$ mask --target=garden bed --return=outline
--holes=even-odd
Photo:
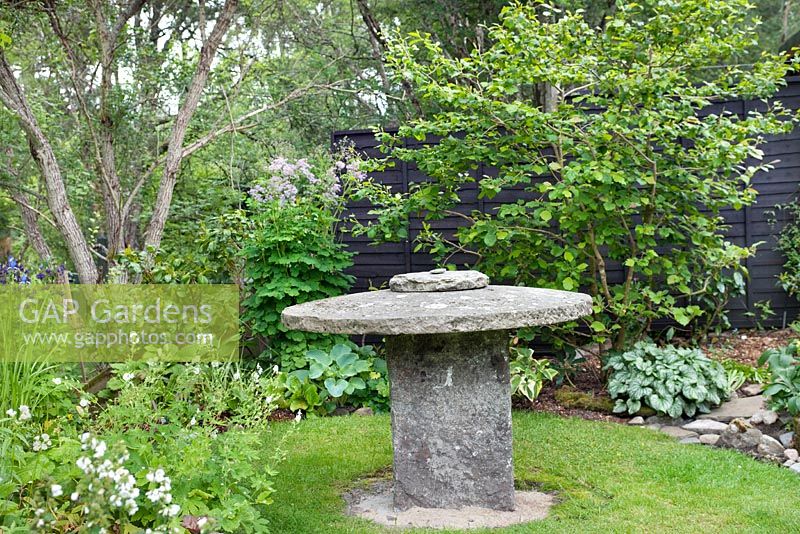
[[[735,330],[712,336],[700,347],[712,358],[719,361],[730,359],[751,366],[757,366],[757,360],[765,350],[786,346],[790,341],[799,337],[791,328],[770,330]],[[545,384],[538,398],[532,403],[524,399],[515,399],[514,408],[525,409],[590,420],[622,423],[628,420],[605,411],[578,408],[568,405],[556,398],[559,391],[566,385],[549,382]],[[601,372],[602,365],[598,357],[590,354],[567,386],[573,387],[578,391],[597,398],[607,397],[606,385]]]
[[[790,341],[799,337],[797,333],[790,328],[771,330],[737,330],[724,332],[718,335],[710,336],[707,342],[700,346],[710,357],[719,360],[732,359],[747,365],[756,366],[758,359],[765,350],[786,346]]]

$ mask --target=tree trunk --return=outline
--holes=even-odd
[[[231,24],[238,4],[238,0],[227,0],[207,40],[203,45],[197,67],[183,103],[179,111],[170,136],[163,173],[152,216],[146,232],[144,245],[146,249],[157,249],[160,245],[169,211],[176,181],[183,155],[183,144],[187,128],[198,105],[209,76],[212,63],[218,48]]]
[[[98,272],[89,248],[68,200],[65,184],[52,147],[38,124],[6,59],[4,52],[0,48],[0,99],[9,110],[17,116],[18,121],[28,140],[31,155],[39,168],[45,183],[48,204],[58,229],[62,235],[81,282],[87,284],[98,283]]]
[[[28,241],[42,261],[48,265],[53,262],[53,257],[52,252],[42,233],[38,223],[38,215],[32,208],[26,195],[22,191],[16,190],[11,190],[10,195],[19,208],[23,225]]]
[[[31,245],[44,264],[55,269],[56,275],[56,281],[59,283],[68,283],[68,278],[66,271],[58,271],[55,259],[49,246],[44,237],[39,224],[39,217],[37,211],[32,207],[26,194],[18,190],[11,190],[10,195],[19,208],[23,225],[28,241]]]

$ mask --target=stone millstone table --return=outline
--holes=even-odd
[[[515,505],[512,453],[510,381],[508,356],[509,330],[528,326],[556,324],[592,313],[590,296],[566,291],[488,284],[488,277],[476,271],[436,271],[398,275],[390,281],[390,290],[366,292],[321,300],[288,307],[282,314],[282,322],[291,329],[338,334],[378,334],[386,336],[386,357],[389,370],[394,461],[394,509],[403,510],[413,507],[454,509],[471,506],[500,510],[513,510]]]

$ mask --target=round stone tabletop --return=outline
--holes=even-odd
[[[365,292],[320,300],[287,307],[282,314],[282,321],[287,327],[297,330],[326,333],[399,335],[404,334],[427,334],[515,329],[520,327],[557,324],[592,314],[592,298],[587,294],[547,289],[497,285],[490,285],[484,288],[461,291],[431,292],[399,292],[387,290]]]

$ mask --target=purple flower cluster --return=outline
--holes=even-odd
[[[368,176],[361,168],[361,160],[350,151],[341,150],[334,164],[322,174],[317,174],[306,159],[302,159],[292,162],[283,157],[277,157],[270,162],[267,168],[269,176],[265,183],[256,185],[249,190],[250,196],[257,202],[279,201],[281,205],[294,202],[300,194],[311,198],[332,200],[341,195],[343,190],[342,177],[348,175],[358,181],[364,181]]]
[[[65,269],[65,265],[60,265],[55,269],[39,267],[34,273],[12,257],[9,257],[6,263],[0,263],[0,285],[13,284],[30,284],[33,280],[44,282],[56,281],[60,275],[64,273]]]
[[[282,176],[288,178],[296,178],[300,176],[304,177],[310,183],[314,183],[318,181],[312,170],[310,165],[306,159],[302,159],[298,160],[293,164],[283,157],[276,157],[268,167],[268,171],[274,176]]]
[[[348,162],[343,160],[339,160],[334,163],[335,170],[339,173],[350,173],[353,177],[359,181],[363,181],[367,178],[367,174],[360,169],[359,161],[354,161]]]
[[[297,196],[298,190],[296,186],[287,178],[279,176],[273,176],[268,181],[266,186],[261,185],[257,185],[251,188],[249,192],[252,198],[259,202],[266,202],[274,200],[278,200],[282,205],[288,202],[293,202]]]
[[[255,185],[249,192],[252,198],[258,202],[279,201],[281,205],[295,201],[301,189],[314,189],[320,186],[321,180],[315,173],[306,159],[299,159],[293,163],[283,157],[278,157],[271,161],[267,169],[271,176],[264,185]]]

